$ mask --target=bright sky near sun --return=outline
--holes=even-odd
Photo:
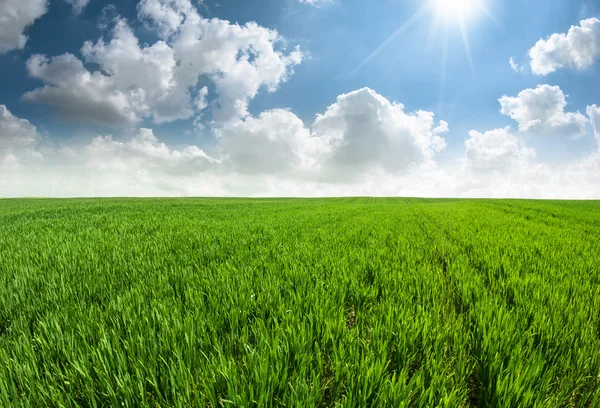
[[[1,0],[0,5],[0,196],[330,196],[337,195],[571,198],[600,198],[600,3],[594,0],[391,0],[368,2],[361,0],[203,0]]]

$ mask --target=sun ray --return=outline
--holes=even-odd
[[[486,7],[485,3],[481,1],[477,1],[477,6],[486,16],[487,17],[495,23],[499,28],[504,29],[504,26],[488,8],[489,7]]]
[[[439,30],[440,22],[442,21],[441,16],[437,13],[435,13],[434,19],[433,19],[426,45],[427,50],[435,40],[437,36]]]
[[[474,78],[475,78],[476,75],[471,51],[470,43],[467,30],[466,29],[465,24],[462,18],[459,17],[458,21],[461,34],[463,42],[472,73]]]
[[[446,35],[443,40],[442,59],[442,63],[440,77],[439,102],[438,100],[438,114],[441,113],[443,102],[445,95],[445,91],[447,72],[447,61],[448,43],[448,39]]]
[[[346,77],[346,81],[351,77],[366,64],[377,55],[385,48],[395,39],[409,29],[413,25],[423,17],[429,9],[429,6],[423,6],[416,12],[397,29],[381,44],[364,60]]]
[[[446,81],[446,73],[449,23],[453,23],[459,29],[468,62],[474,79],[476,79],[476,73],[471,48],[469,34],[466,24],[478,14],[484,15],[501,28],[504,28],[500,22],[488,8],[485,0],[429,0],[401,25],[357,66],[346,76],[345,81],[350,78],[400,36],[420,20],[426,14],[431,13],[433,18],[428,37],[425,41],[424,48],[428,49],[438,36],[440,30],[444,30],[443,59],[442,67],[443,71],[441,79],[442,83]],[[440,91],[440,99],[444,92]]]

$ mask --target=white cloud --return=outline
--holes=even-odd
[[[30,146],[35,143],[38,137],[36,126],[31,125],[29,121],[15,117],[5,105],[0,105],[0,152],[7,152],[9,149]]]
[[[284,41],[276,32],[252,23],[241,26],[217,19],[204,19],[188,0],[143,0],[138,7],[139,14],[151,26],[155,26],[163,39],[151,45],[140,45],[133,31],[124,19],[116,18],[110,41],[86,42],[80,50],[85,62],[97,64],[101,70],[92,72],[85,68],[82,61],[70,54],[49,59],[44,56],[33,56],[28,63],[29,74],[45,81],[47,85],[23,95],[26,101],[45,103],[56,108],[63,118],[112,125],[120,125],[137,122],[147,117],[158,123],[190,118],[210,106],[213,126],[226,125],[248,116],[248,104],[263,88],[272,93],[292,72],[292,68],[302,61],[302,53],[297,49],[288,53],[284,49]],[[208,89],[203,84],[208,78],[215,86],[215,98],[211,103],[207,102]],[[70,75],[61,74],[66,69]]]
[[[25,33],[26,29],[37,19],[46,13],[47,9],[47,0],[2,0],[0,3],[0,54],[8,52],[15,49],[23,49],[28,39]]]
[[[8,109],[5,105],[0,105],[0,169],[5,169],[19,164],[19,160],[31,156],[31,149],[35,144],[39,137],[36,127],[32,125],[29,121],[15,117]]]
[[[535,159],[536,155],[535,150],[526,146],[523,142],[519,140],[514,131],[509,127],[506,128],[496,129],[481,133],[473,130],[468,133],[470,137],[465,143],[466,149],[464,162],[469,168],[478,172],[502,172],[531,163]]]
[[[137,7],[140,18],[151,20],[155,25],[163,38],[167,38],[177,32],[188,15],[192,16],[196,23],[202,19],[197,13],[189,0],[141,0]]]
[[[103,195],[110,190],[108,182],[115,182],[114,193],[139,194],[143,185],[155,195],[159,184],[165,188],[164,194],[186,194],[201,191],[218,191],[222,194],[257,193],[263,188],[267,191],[282,185],[313,191],[337,191],[361,179],[374,189],[369,177],[386,177],[389,173],[397,177],[426,172],[435,168],[434,155],[446,146],[442,135],[448,131],[448,124],[442,120],[436,125],[431,112],[406,113],[402,104],[392,103],[370,89],[366,88],[342,95],[322,114],[318,115],[311,126],[307,126],[289,110],[278,109],[264,112],[255,117],[251,116],[214,129],[217,144],[213,158],[194,145],[176,151],[160,142],[149,129],[141,129],[136,135],[119,139],[111,136],[97,136],[83,148],[71,143],[59,147],[30,145],[29,149],[44,153],[45,164],[34,167],[26,175],[36,174],[41,180],[52,175],[58,180],[66,173],[78,175],[66,177],[74,183],[66,190],[85,195],[91,192]],[[80,68],[72,56],[66,58],[65,66],[49,64],[45,67],[43,59],[32,65],[32,71],[56,85],[78,75]],[[89,176],[93,181],[81,186],[78,176]],[[211,190],[204,180],[211,180],[219,189]],[[52,186],[61,191],[55,182],[47,182],[42,189]],[[87,186],[91,184],[105,187],[90,190]],[[29,176],[28,189],[36,184]],[[199,93],[200,100],[206,90]]]
[[[430,112],[406,112],[403,107],[366,88],[342,95],[308,126],[289,110],[270,110],[214,129],[216,147],[209,152],[193,145],[174,148],[159,140],[149,128],[116,136],[97,136],[86,142],[64,140],[58,144],[40,136],[35,127],[26,120],[17,118],[4,107],[0,107],[0,196],[201,196],[331,196],[344,195],[493,197],[600,198],[600,153],[596,152],[585,159],[566,166],[553,166],[538,162],[535,151],[524,143],[519,132],[508,128],[469,133],[464,152],[457,160],[438,164],[436,153],[446,146],[442,135],[448,131],[448,123],[441,121],[436,124]],[[53,81],[60,81],[70,75],[68,68],[44,73]],[[592,122],[596,127],[600,109],[594,105],[587,108]]]
[[[252,175],[259,174],[272,174],[295,171],[299,173],[313,171],[321,159],[326,148],[320,140],[311,136],[310,131],[298,117],[288,110],[277,109],[261,113],[258,117],[248,117],[243,121],[218,130],[217,134],[220,154],[224,157],[224,163],[235,172]]]
[[[448,123],[441,121],[436,128],[432,113],[421,111],[406,114],[403,105],[389,101],[369,88],[365,88],[346,94],[340,95],[335,103],[328,107],[326,112],[317,116],[313,124],[309,128],[292,112],[282,109],[263,112],[257,117],[249,117],[231,126],[227,126],[217,131],[220,153],[226,158],[225,163],[238,172],[246,174],[265,174],[281,172],[291,172],[304,178],[311,177],[337,183],[350,181],[364,173],[388,172],[400,174],[428,167],[435,166],[434,155],[446,147],[442,134],[448,132]]]
[[[4,106],[0,106],[0,188],[0,196],[101,196],[124,195],[149,196],[158,195],[183,195],[226,194],[221,184],[217,168],[220,161],[209,156],[201,149],[194,145],[179,149],[173,149],[160,142],[150,129],[140,129],[134,134],[119,138],[109,136],[98,136],[84,144],[66,141],[59,146],[41,138],[35,127],[26,120],[17,118]]]
[[[600,170],[600,157],[594,154],[583,160],[564,166],[554,166],[537,161],[535,150],[527,146],[519,137],[519,133],[509,128],[502,128],[481,133],[474,131],[470,131],[470,137],[466,142],[465,156],[460,161],[456,171],[446,173],[445,184],[452,186],[450,195],[465,197],[484,197],[501,198],[505,197],[524,198],[600,198],[600,178],[596,170]]]
[[[564,112],[567,103],[565,95],[558,86],[541,85],[534,89],[527,89],[519,93],[517,97],[504,96],[499,99],[502,114],[510,117],[518,122],[520,131],[529,132],[545,136],[556,135],[562,135],[576,138],[584,136],[586,132],[587,118],[579,112]]]
[[[276,31],[265,28],[251,22],[242,26],[223,20],[202,18],[188,0],[143,0],[137,8],[140,16],[149,20],[156,26],[160,35],[172,45],[180,67],[176,74],[177,83],[183,86],[194,87],[197,83],[200,76],[208,77],[214,82],[217,98],[211,105],[212,116],[214,125],[226,124],[248,116],[248,103],[263,88],[270,92],[275,91],[281,83],[286,81],[293,71],[293,67],[301,63],[303,55],[298,48],[286,53],[283,40]]]
[[[396,173],[402,173],[420,166],[433,165],[433,155],[446,147],[445,141],[440,135],[448,131],[448,124],[442,121],[438,127],[434,128],[433,113],[421,111],[405,114],[403,105],[389,102],[387,99],[368,88],[363,89],[339,96],[334,104],[330,106],[324,114],[318,115],[312,128],[313,135],[322,139],[325,144],[333,147],[327,164],[328,168],[344,178],[350,177],[375,166]]]
[[[108,74],[116,89],[123,90],[135,90],[131,99],[137,100],[135,105],[138,117],[152,117],[155,123],[159,123],[190,118],[194,112],[188,87],[179,86],[176,77],[177,63],[174,50],[163,41],[159,41],[152,45],[140,47],[139,42],[129,25],[122,19],[118,19],[113,30],[113,38],[108,44],[101,40],[96,43],[86,42],[83,46],[81,51],[86,61],[96,63]]]
[[[584,69],[591,66],[600,55],[600,20],[597,18],[591,18],[580,22],[580,26],[572,26],[569,30],[567,34],[561,33],[553,34],[545,40],[541,39],[536,44],[529,52],[531,59],[531,66],[533,74],[542,75],[546,75],[566,66],[578,69]]]
[[[587,107],[587,113],[590,118],[591,123],[593,127],[595,136],[598,144],[599,150],[600,152],[600,107],[593,105]]]
[[[76,14],[81,13],[82,10],[86,7],[90,0],[64,0],[64,1],[72,6],[73,10]]]
[[[514,60],[513,56],[511,56],[509,60],[509,63],[511,68],[514,72],[519,73],[523,71],[523,67],[518,63]]]
[[[241,26],[217,19],[204,19],[194,11],[187,11],[188,7],[180,7],[185,18],[170,38],[181,66],[178,81],[190,85],[196,84],[199,75],[207,76],[214,83],[217,97],[211,106],[213,122],[218,125],[237,120],[248,115],[248,104],[258,93],[262,87],[270,92],[275,91],[281,83],[287,80],[294,66],[302,62],[303,54],[297,49],[286,54],[276,48],[282,41],[277,32],[252,23]],[[156,22],[161,27],[161,14]],[[156,3],[160,0],[148,0],[147,2]]]
[[[64,119],[110,125],[120,125],[134,123],[146,117],[151,117],[157,123],[179,119],[188,119],[193,113],[192,101],[186,88],[179,87],[174,78],[177,61],[174,56],[174,51],[162,40],[150,46],[140,47],[138,40],[124,20],[118,18],[112,33],[112,39],[108,44],[101,40],[96,43],[86,42],[81,49],[86,62],[97,63],[103,71],[90,72],[84,67],[83,62],[71,54],[65,54],[48,60],[45,56],[33,55],[27,63],[29,75],[43,80],[48,85],[25,94],[24,100],[48,104],[56,108]]]
[[[27,61],[27,68],[30,75],[44,81],[47,85],[26,93],[22,98],[26,101],[47,104],[56,108],[63,119],[111,125],[121,125],[135,122],[138,118],[137,112],[143,105],[143,95],[136,88],[123,91],[117,88],[112,78],[97,71],[92,73],[85,69],[81,61],[71,54],[64,54],[48,60],[45,56],[34,55]]]
[[[41,138],[36,127],[32,125],[29,121],[15,117],[5,105],[0,105],[0,191],[3,179],[5,183],[10,176],[10,172],[23,168],[27,168],[32,164],[36,164],[43,161],[43,156],[33,148]]]
[[[202,87],[199,91],[194,101],[196,109],[199,112],[203,111],[208,105],[207,99],[208,93],[208,88],[206,87]]]
[[[224,158],[224,163],[236,172],[253,175],[257,174],[290,173],[303,178],[315,178],[337,183],[351,181],[365,172],[388,172],[400,174],[434,165],[434,155],[445,148],[445,140],[440,136],[448,131],[448,123],[441,121],[436,128],[432,113],[420,111],[413,113],[405,113],[403,105],[391,102],[368,87],[346,94],[340,95],[335,103],[328,107],[326,112],[317,116],[313,124],[309,128],[292,112],[281,109],[263,112],[257,118],[250,116],[244,120],[216,131],[219,151]]]
[[[118,170],[130,172],[150,172],[157,170],[170,175],[188,175],[201,173],[210,169],[220,161],[209,156],[201,149],[196,146],[189,146],[181,150],[173,150],[158,140],[151,129],[141,128],[130,140],[122,141],[116,140],[111,136],[99,136],[95,138],[83,149],[86,165],[90,168],[102,170]]]

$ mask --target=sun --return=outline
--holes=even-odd
[[[463,22],[475,16],[478,11],[480,11],[481,5],[479,0],[432,0],[431,7],[436,14],[438,18],[448,21],[454,21]]]
[[[398,28],[370,54],[345,78],[348,79],[388,46],[393,40],[406,32],[414,25],[428,16],[433,16],[429,39],[424,41],[424,45],[436,39],[439,34],[443,40],[443,49],[442,54],[443,58],[442,69],[442,88],[444,83],[448,41],[451,32],[457,29],[460,33],[470,67],[475,78],[475,70],[471,53],[468,28],[475,19],[480,16],[485,16],[502,28],[502,25],[488,9],[487,4],[495,0],[413,0],[421,5],[410,17],[400,24]]]

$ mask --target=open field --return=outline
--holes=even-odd
[[[513,407],[600,407],[600,202],[563,202],[346,198],[314,200],[178,199],[0,200],[0,406],[183,407],[205,406],[272,407],[276,406]]]

